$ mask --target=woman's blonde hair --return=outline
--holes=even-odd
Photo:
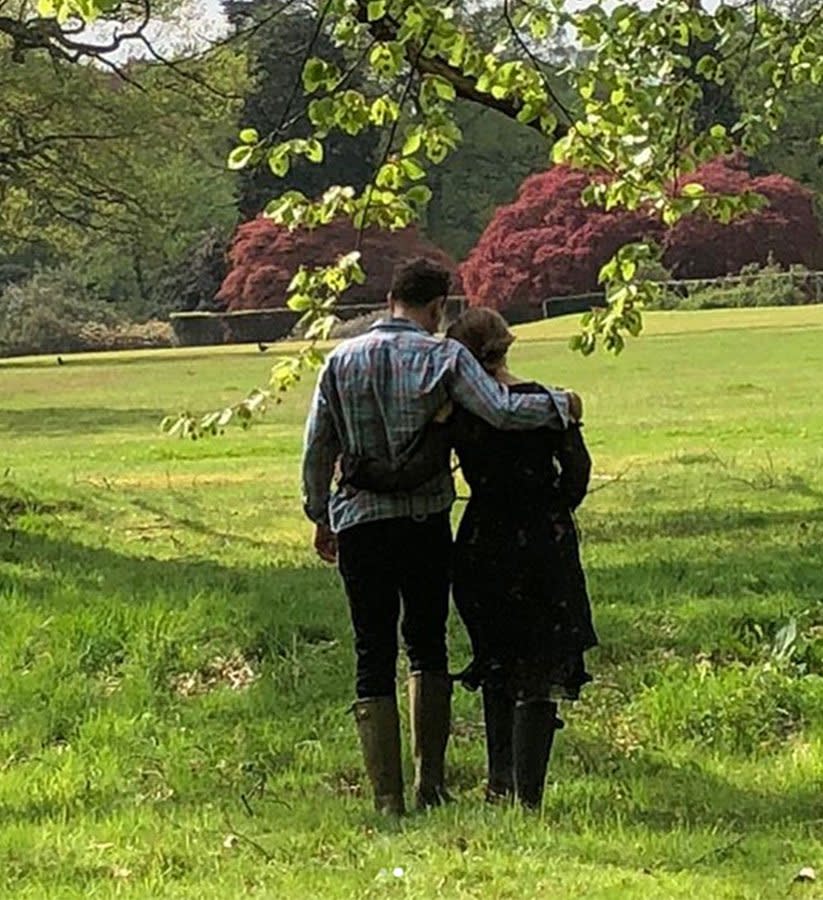
[[[462,313],[447,330],[446,336],[463,343],[487,370],[492,370],[498,367],[505,359],[509,348],[515,339],[505,320],[496,310],[486,307],[471,307]]]

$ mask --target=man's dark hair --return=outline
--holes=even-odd
[[[451,277],[449,271],[442,266],[423,257],[407,260],[395,267],[391,287],[391,294],[393,299],[411,307],[422,307],[434,300],[448,295]]]

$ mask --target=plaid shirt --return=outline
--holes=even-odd
[[[330,489],[336,466],[344,448],[350,453],[394,460],[449,400],[473,413],[498,428],[515,430],[546,426],[563,429],[568,424],[568,397],[563,391],[545,395],[513,394],[491,377],[460,342],[438,338],[408,320],[392,319],[376,323],[363,335],[342,343],[329,356],[325,365],[331,367],[338,390],[337,402],[343,418],[344,434],[338,434],[328,396],[324,396],[322,372],[315,391],[305,433],[302,479],[306,515],[316,523],[329,523],[335,533],[362,523],[397,517],[421,518],[450,508],[455,498],[453,479],[448,468],[414,492],[382,494],[348,488]]]

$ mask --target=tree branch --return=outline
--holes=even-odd
[[[33,50],[45,50],[54,58],[77,62],[84,58],[93,58],[117,70],[116,65],[104,57],[117,51],[125,42],[141,38],[151,18],[150,0],[142,0],[140,19],[132,30],[118,34],[116,30],[110,42],[98,44],[74,39],[86,29],[83,23],[63,28],[55,19],[37,16],[26,19],[17,19],[0,15],[0,32],[10,38],[12,43],[11,56],[14,62],[22,62],[26,52]]]
[[[141,33],[138,38],[150,55],[155,61],[160,63],[175,74],[182,80],[193,82],[215,96],[227,100],[243,100],[245,95],[226,93],[213,86],[205,79],[200,76],[186,70],[179,61],[170,59],[159,52],[145,34]]]
[[[420,75],[434,75],[442,78],[452,85],[458,97],[495,110],[515,120],[523,105],[517,100],[504,98],[498,99],[478,89],[476,78],[467,74],[441,57],[422,54],[416,46],[407,43],[406,60]],[[388,17],[372,22],[368,20],[368,0],[357,0],[357,20],[366,24],[371,34],[379,41],[392,42],[397,41],[399,30],[399,23]],[[557,140],[568,132],[567,125],[558,123],[552,134],[546,136],[536,121],[528,125],[550,139]]]
[[[552,102],[567,120],[567,126],[571,126],[576,119],[554,90],[544,70],[544,64],[528,46],[521,35],[511,16],[509,5],[510,0],[503,0],[503,18],[511,34],[522,51],[526,56],[540,76],[547,94]],[[555,139],[564,135],[555,132]]]

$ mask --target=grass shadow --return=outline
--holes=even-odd
[[[79,407],[65,406],[61,407],[37,407],[18,410],[0,409],[0,433],[15,434],[29,438],[33,436],[53,436],[82,433],[113,431],[138,428],[147,433],[156,428],[168,410],[143,408]]]
[[[688,539],[715,535],[719,537],[742,531],[764,532],[771,529],[804,529],[823,522],[823,505],[817,509],[795,509],[760,511],[747,509],[690,509],[663,513],[653,512],[643,515],[620,515],[583,511],[579,517],[582,540],[595,543],[629,542],[663,538]],[[804,482],[809,495],[823,499],[823,492],[817,491]]]

